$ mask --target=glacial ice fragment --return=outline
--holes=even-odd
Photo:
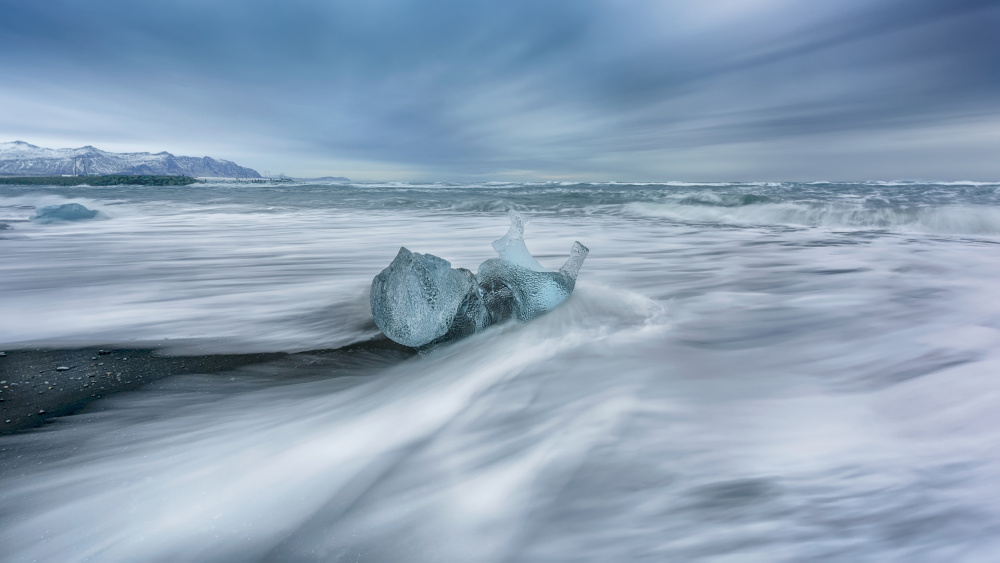
[[[489,323],[489,317],[482,302],[481,291],[472,272],[466,269],[453,269],[448,261],[430,254],[413,253],[404,247],[400,249],[393,262],[372,280],[370,301],[373,316],[378,327],[387,336],[398,343],[417,348],[439,341],[461,338],[484,328]]]
[[[501,238],[493,242],[492,246],[502,260],[535,271],[542,272],[546,271],[529,252],[523,240],[523,234],[526,221],[515,209],[508,212],[511,223],[507,233]]]
[[[35,216],[30,220],[42,223],[49,223],[57,221],[73,221],[91,219],[97,216],[98,211],[89,209],[82,205],[75,203],[47,206],[37,209]]]
[[[515,211],[510,210],[511,227],[507,234],[492,244],[500,258],[489,259],[481,264],[477,273],[477,278],[483,293],[483,299],[494,323],[514,317],[521,321],[527,321],[553,309],[567,299],[573,291],[578,273],[590,249],[578,242],[573,243],[570,257],[558,272],[551,272],[540,266],[527,249],[523,240],[524,219]]]
[[[573,291],[578,273],[589,251],[579,242],[574,242],[570,257],[558,272],[545,270],[528,251],[523,240],[524,219],[514,210],[509,213],[512,225],[506,235],[492,244],[500,257],[487,260],[481,264],[477,275],[463,268],[453,269],[448,261],[430,254],[419,254],[402,247],[390,265],[372,280],[370,303],[376,324],[386,336],[399,343],[418,348],[461,338],[512,318],[522,321],[530,320],[554,308],[567,299]]]

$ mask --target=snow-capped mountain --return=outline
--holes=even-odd
[[[0,175],[124,174],[161,175],[181,175],[197,177],[261,178],[256,170],[240,166],[230,161],[203,157],[176,156],[166,152],[154,153],[113,153],[88,146],[72,149],[48,149],[20,141],[0,143]]]

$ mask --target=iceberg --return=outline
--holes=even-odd
[[[37,209],[35,216],[30,220],[42,223],[49,223],[57,221],[73,221],[91,219],[97,216],[98,211],[89,209],[82,205],[75,203],[47,206]]]
[[[572,294],[579,271],[590,250],[579,242],[574,242],[569,258],[559,271],[548,271],[537,262],[527,249],[523,239],[525,220],[516,211],[510,210],[511,225],[506,235],[492,244],[499,257],[488,259],[480,265],[477,274],[463,268],[452,268],[450,262],[434,255],[414,253],[402,246],[391,264],[372,280],[370,301],[373,318],[379,329],[392,340],[407,346],[422,348],[465,337],[507,320],[528,321],[558,306]]]

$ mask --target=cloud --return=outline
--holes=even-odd
[[[11,110],[0,116],[0,134],[13,137],[135,143],[134,149],[211,150],[228,159],[253,158],[252,167],[346,174],[345,166],[375,178],[380,168],[442,179],[510,175],[672,180],[679,174],[708,178],[719,169],[771,177],[853,175],[850,161],[833,170],[818,160],[811,172],[786,157],[787,146],[799,143],[847,155],[851,144],[892,131],[927,130],[1000,116],[1000,42],[996,33],[1000,9],[991,1],[859,0],[820,4],[805,0],[705,0],[701,2],[555,0],[551,2],[452,0],[341,2],[192,2],[57,1],[29,3],[0,0],[0,73],[11,78],[0,85],[0,100]],[[700,151],[720,161],[687,165],[670,156]],[[967,161],[962,170],[940,163],[940,177],[966,176]],[[942,155],[958,147],[954,134],[938,138]],[[1000,168],[984,162],[974,173],[1000,177]],[[857,159],[859,172],[877,173],[866,159]],[[720,167],[721,161],[746,162],[752,156],[753,166]]]

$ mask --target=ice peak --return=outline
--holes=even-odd
[[[535,271],[546,271],[543,267],[537,262],[527,249],[523,239],[524,228],[527,222],[517,211],[511,209],[508,213],[511,222],[508,232],[501,238],[493,242],[492,246],[501,259]]]

